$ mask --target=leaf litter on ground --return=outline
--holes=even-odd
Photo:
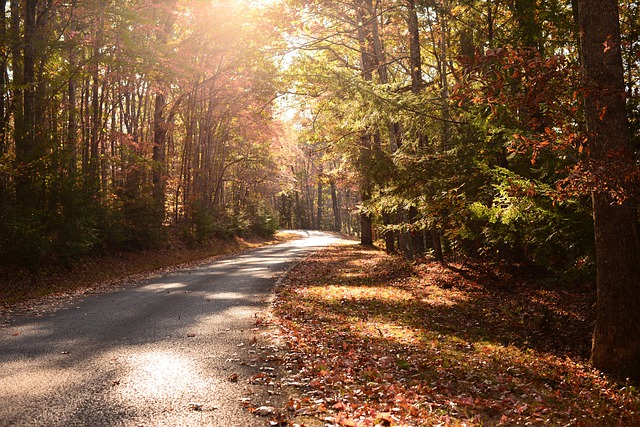
[[[277,287],[273,320],[279,327],[280,340],[285,344],[284,364],[288,377],[283,381],[297,390],[284,409],[289,415],[287,426],[491,426],[495,425],[622,426],[640,425],[640,392],[631,384],[623,384],[610,379],[587,365],[593,316],[594,292],[590,286],[537,283],[525,274],[498,273],[484,266],[451,264],[447,267],[427,260],[411,263],[378,250],[357,245],[340,245],[323,250],[295,266]],[[299,421],[303,416],[316,421],[308,424]]]

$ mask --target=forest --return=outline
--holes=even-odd
[[[566,280],[597,282],[598,300],[592,359],[595,366],[623,377],[640,378],[640,243],[638,239],[637,189],[640,134],[640,7],[636,1],[550,0],[417,0],[279,1],[243,2],[228,0],[2,0],[0,68],[0,261],[6,265],[69,264],[76,258],[104,252],[152,248],[174,235],[193,245],[212,239],[252,234],[269,235],[279,228],[323,229],[358,235],[363,245],[375,244],[409,259],[430,255],[444,264],[449,259],[532,266],[550,271]]]

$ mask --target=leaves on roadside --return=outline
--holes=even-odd
[[[300,391],[287,405],[287,411],[295,416],[314,416],[331,426],[506,425],[633,425],[640,423],[640,397],[635,388],[611,381],[587,365],[592,314],[593,294],[589,288],[539,286],[525,273],[491,270],[478,266],[444,268],[437,263],[420,262],[413,265],[380,252],[353,246],[326,249],[297,265],[278,290],[275,309],[283,340],[288,348],[284,367],[292,373],[284,382]]]

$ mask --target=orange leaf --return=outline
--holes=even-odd
[[[607,112],[608,106],[604,106],[601,111],[599,115],[599,118],[601,121],[605,119],[604,118]]]

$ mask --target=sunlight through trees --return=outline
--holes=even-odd
[[[608,296],[598,307],[608,313],[624,303],[623,292],[635,295],[638,283],[637,186],[638,181],[640,9],[636,1],[602,2],[612,25],[584,21],[597,1],[369,0],[328,1],[266,0],[256,2],[176,0],[136,0],[82,1],[4,0],[0,24],[0,253],[5,264],[71,264],[76,257],[99,252],[153,247],[173,235],[194,245],[214,237],[273,233],[278,227],[333,230],[358,235],[364,245],[377,244],[411,259],[432,255],[444,265],[448,259],[471,259],[546,269],[561,280],[590,282],[598,278],[599,291]],[[620,56],[613,75],[605,77],[605,61],[590,62],[613,51]],[[618,85],[602,92],[603,81],[615,78]],[[636,330],[622,333],[639,347]],[[638,309],[622,310],[635,319]],[[598,365],[622,373],[625,368]],[[617,278],[611,271],[629,273]]]

